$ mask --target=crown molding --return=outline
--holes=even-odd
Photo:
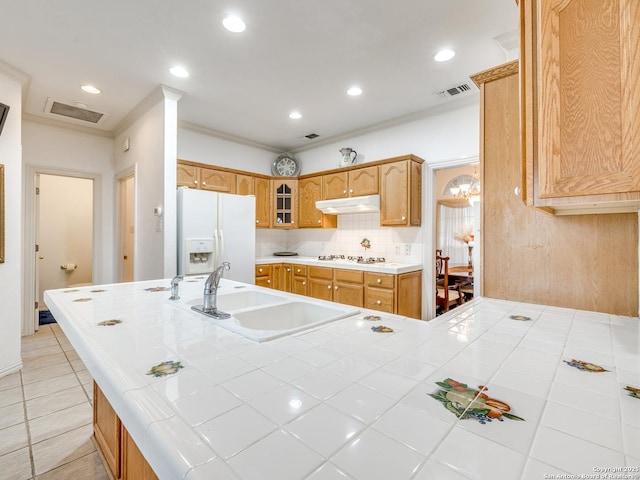
[[[77,125],[72,123],[68,123],[64,121],[46,117],[30,114],[23,111],[22,120],[40,124],[48,126],[60,128],[101,137],[113,139],[114,137],[112,131],[98,129],[81,125]]]
[[[114,128],[112,132],[114,138],[121,134],[135,122],[139,118],[153,107],[165,99],[176,101],[178,101],[185,93],[164,85],[158,85],[123,118]]]
[[[275,153],[282,153],[283,150],[275,147],[257,142],[243,137],[237,136],[209,128],[185,121],[178,121],[178,127],[218,138],[251,147],[257,148]]]

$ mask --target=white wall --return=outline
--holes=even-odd
[[[21,369],[20,342],[22,319],[22,262],[23,252],[22,235],[23,231],[22,212],[22,167],[21,144],[21,83],[11,75],[4,73],[0,68],[0,102],[11,107],[0,138],[0,161],[4,166],[5,258],[5,262],[0,264],[0,303],[2,307],[0,318],[0,376]]]
[[[179,95],[161,86],[153,92],[137,107],[139,111],[128,127],[121,131],[115,138],[116,152],[116,174],[135,167],[135,227],[134,280],[139,281],[170,277],[176,273],[176,197],[175,193],[177,145],[177,102]],[[125,138],[129,138],[129,151],[124,151],[120,147]],[[162,216],[157,216],[153,211],[158,208],[162,208]]]
[[[111,138],[66,128],[25,120],[23,124],[23,158],[29,178],[25,178],[25,187],[34,186],[34,180],[30,175],[35,171],[82,176],[95,179],[94,186],[95,213],[94,224],[94,251],[98,253],[94,256],[93,275],[94,283],[99,284],[115,282],[114,257],[114,175],[113,142]],[[33,222],[33,211],[26,211],[25,216],[27,222]]]
[[[312,173],[318,171],[337,168],[340,157],[339,149],[343,147],[349,147],[358,151],[357,164],[408,154],[414,154],[424,159],[427,164],[438,163],[463,157],[477,157],[479,149],[479,98],[473,97],[462,102],[449,104],[453,110],[433,113],[433,115],[400,125],[359,135],[298,153],[304,173]],[[461,107],[453,109],[457,104]]]
[[[241,144],[202,133],[188,128],[180,127],[178,131],[178,158],[185,160],[214,165],[268,175],[271,175],[271,164],[278,154],[268,150]]]

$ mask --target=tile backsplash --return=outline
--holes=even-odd
[[[338,254],[349,256],[383,257],[389,262],[421,263],[423,244],[421,227],[380,227],[380,213],[338,215],[338,229],[296,229],[288,230],[266,229],[256,229],[256,255],[259,257],[272,255],[275,251],[294,251],[303,256],[312,256]],[[370,241],[371,248],[366,249],[361,246],[361,242],[365,237]]]

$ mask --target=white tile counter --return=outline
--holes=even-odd
[[[640,400],[632,388],[640,388],[639,319],[479,298],[429,323],[369,311],[271,342],[257,343],[213,325],[207,318],[167,301],[169,280],[154,281],[50,291],[45,296],[47,305],[160,479],[328,480],[539,479],[558,474],[594,474],[598,468],[628,468],[626,473],[637,476],[640,465]],[[202,294],[204,279],[181,282],[180,296],[185,300]],[[153,367],[167,361],[180,362],[174,373],[159,377],[148,374]],[[370,327],[383,325],[393,328],[393,333],[377,333]],[[240,284],[223,280],[221,295]],[[380,321],[364,320],[365,315],[381,315]],[[110,327],[99,323],[117,319]]]
[[[417,271],[423,268],[422,264],[416,263],[391,262],[369,263],[358,263],[354,261],[342,260],[320,260],[316,257],[294,256],[265,256],[256,259],[256,264],[284,263],[347,269],[373,272],[380,273],[399,274]]]

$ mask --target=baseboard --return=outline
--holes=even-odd
[[[22,369],[22,362],[21,360],[17,362],[0,369],[0,377],[3,377],[10,374],[17,372]]]

